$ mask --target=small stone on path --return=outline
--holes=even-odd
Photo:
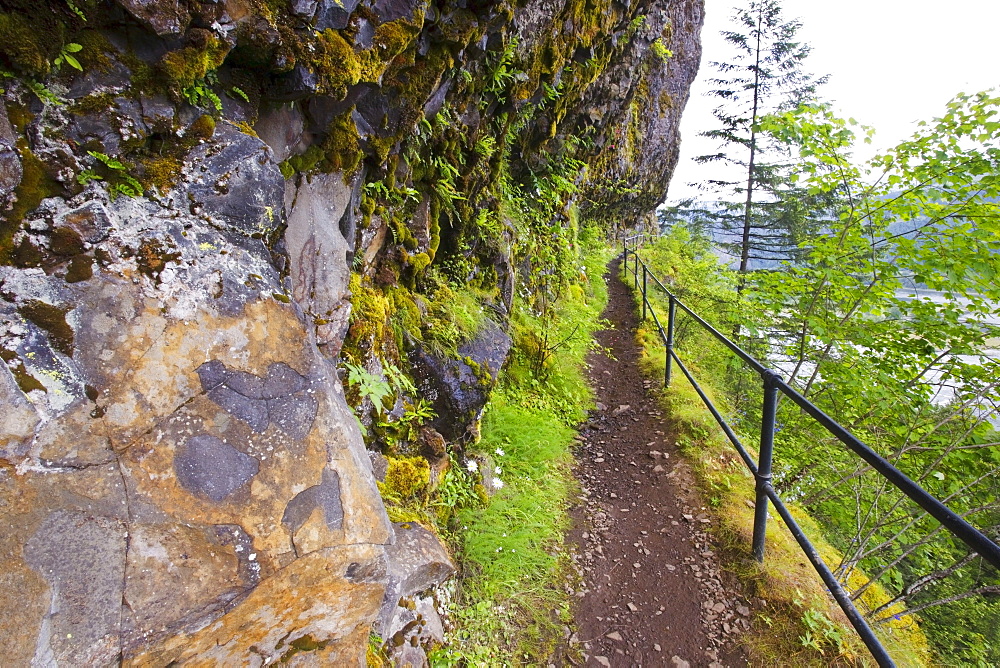
[[[594,656],[594,660],[598,663],[606,668],[610,668],[611,665],[609,660],[603,656]]]
[[[671,661],[676,668],[690,668],[690,663],[676,655],[671,656]]]
[[[607,638],[615,641],[619,641],[619,642],[623,640],[623,637],[616,631],[613,632],[606,635]]]

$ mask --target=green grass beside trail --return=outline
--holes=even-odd
[[[469,665],[478,666],[545,665],[563,636],[563,626],[571,621],[569,590],[574,576],[563,539],[569,526],[568,512],[575,490],[570,449],[577,425],[593,405],[593,393],[587,382],[584,363],[608,296],[602,277],[612,252],[602,243],[590,242],[582,254],[580,273],[547,314],[533,314],[525,304],[516,305],[511,327],[514,344],[511,359],[483,416],[480,441],[468,449],[490,464],[479,470],[497,489],[485,507],[460,510],[456,534],[460,572],[448,614],[454,627],[445,646],[430,653],[431,666]]]

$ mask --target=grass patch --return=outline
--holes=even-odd
[[[573,428],[593,405],[593,394],[587,382],[583,364],[608,296],[601,277],[611,252],[603,245],[592,244],[584,256],[580,280],[568,289],[547,321],[519,310],[513,318],[515,349],[483,418],[480,442],[468,449],[490,465],[484,474],[498,488],[486,507],[459,511],[458,550],[461,571],[449,615],[455,626],[447,645],[430,654],[432,666],[463,665],[490,666],[546,664],[572,615],[566,584],[573,574],[563,540],[570,523],[567,512],[575,489],[570,448],[575,432]],[[544,355],[531,342],[547,338],[559,344],[556,354]]]

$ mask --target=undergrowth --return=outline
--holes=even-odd
[[[511,320],[515,349],[483,417],[480,442],[469,449],[481,460],[491,462],[491,470],[482,472],[496,490],[486,507],[459,511],[458,554],[461,570],[449,616],[455,627],[445,646],[430,653],[431,666],[469,665],[474,666],[545,665],[562,636],[562,628],[572,619],[566,581],[573,576],[564,542],[570,502],[574,489],[570,448],[577,424],[594,401],[582,366],[608,296],[601,277],[610,253],[602,243],[591,240],[583,254],[580,275],[544,319],[519,306]],[[533,345],[539,338],[553,342],[546,350]]]
[[[661,399],[679,447],[694,469],[703,493],[717,518],[713,525],[724,568],[735,576],[748,600],[755,601],[751,630],[742,638],[751,666],[847,666],[874,665],[869,653],[783,523],[773,510],[769,517],[764,564],[757,563],[750,554],[753,522],[754,479],[689,382],[674,364],[672,385],[662,391]],[[715,259],[707,245],[679,226],[640,253],[650,266],[684,302],[725,332],[735,320],[729,315],[738,311],[733,278]],[[732,356],[689,319],[679,316],[675,348],[706,394],[733,424],[740,419],[733,406],[746,404],[746,394],[760,383],[751,376],[734,373]],[[900,666],[927,666],[930,653],[926,639],[915,620],[899,607],[894,621],[877,629],[881,640]],[[642,351],[642,366],[647,375],[663,382],[666,351],[651,317],[639,326],[637,339]],[[840,555],[803,508],[789,504],[793,515],[827,564],[839,564]],[[870,588],[862,604],[874,607],[891,598],[878,584]],[[758,433],[738,433],[739,438],[755,458]],[[667,299],[655,298],[654,309],[665,328],[667,321]],[[867,580],[859,570],[848,585],[855,589]],[[641,307],[641,294],[636,290],[637,307]]]

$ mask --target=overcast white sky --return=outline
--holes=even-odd
[[[833,101],[841,114],[876,128],[875,148],[888,148],[913,133],[915,121],[940,116],[947,101],[959,92],[974,92],[1000,85],[1000,3],[995,0],[951,0],[947,2],[870,0],[783,0],[782,5],[785,19],[799,18],[803,25],[798,36],[814,48],[804,69],[818,75],[830,74],[830,81],[818,91],[822,98]],[[706,78],[714,73],[708,62],[726,59],[731,52],[718,33],[729,26],[733,7],[746,4],[729,0],[706,0],[706,19],[702,34],[703,54],[700,73],[683,116],[681,157],[667,195],[670,203],[698,193],[686,184],[705,179],[715,167],[696,165],[691,157],[716,151],[716,144],[696,135],[700,132],[717,126],[711,113],[718,100],[704,96]]]

